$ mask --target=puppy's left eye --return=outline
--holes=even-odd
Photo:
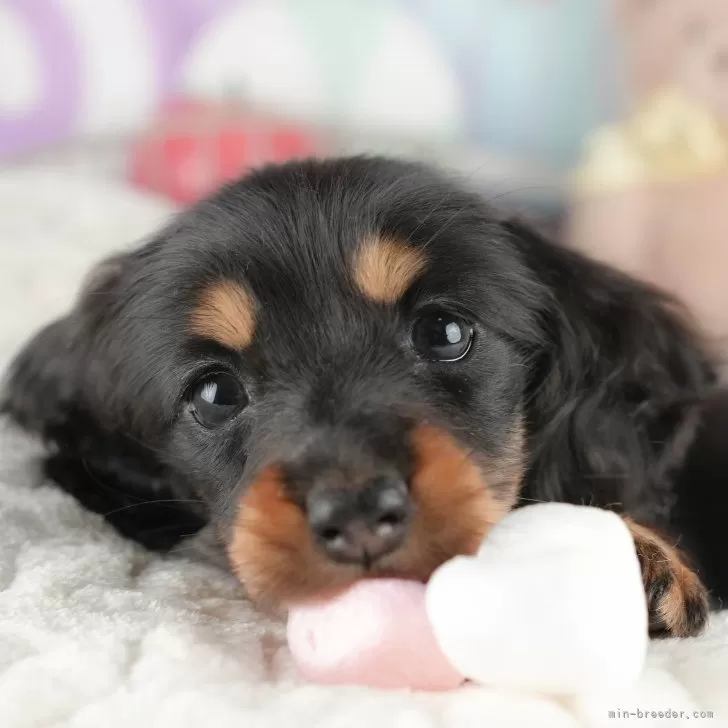
[[[444,311],[434,311],[423,314],[416,320],[412,333],[412,341],[415,348],[421,356],[434,361],[452,362],[463,358],[468,352],[472,343],[474,331],[473,326],[462,318],[454,314]]]
[[[190,391],[189,398],[192,413],[197,421],[204,426],[209,427],[220,426],[237,415],[244,408],[248,401],[244,388],[235,377],[227,373],[207,374],[195,384]]]

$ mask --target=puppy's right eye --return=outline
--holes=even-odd
[[[456,315],[445,311],[431,311],[423,314],[415,322],[412,332],[412,342],[416,351],[425,358],[432,361],[447,362],[454,362],[463,359],[468,353],[471,347],[474,335],[473,325]]]
[[[204,375],[191,389],[189,395],[189,400],[192,413],[196,420],[205,427],[217,427],[234,418],[248,404],[248,398],[242,384],[232,375],[224,372]]]

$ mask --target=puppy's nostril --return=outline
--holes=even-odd
[[[376,522],[379,527],[386,526],[392,528],[402,524],[406,519],[407,515],[404,509],[397,511],[391,511],[384,514],[377,518]]]
[[[323,540],[327,542],[333,542],[339,539],[343,539],[343,534],[341,530],[336,528],[324,528],[318,532],[319,537]]]
[[[406,486],[403,482],[397,482],[393,484],[385,484],[378,492],[374,503],[373,512],[377,533],[385,534],[392,533],[403,527],[409,516],[409,495]]]

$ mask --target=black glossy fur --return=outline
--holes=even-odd
[[[291,450],[318,422],[341,423],[353,438],[368,438],[379,457],[396,457],[397,433],[413,419],[435,420],[466,446],[488,457],[501,451],[505,431],[522,412],[526,429],[526,474],[520,502],[556,500],[611,508],[682,538],[700,558],[704,576],[717,597],[728,595],[725,481],[728,458],[720,444],[728,419],[715,396],[716,379],[711,359],[670,301],[639,283],[549,242],[520,222],[503,220],[483,200],[420,166],[379,159],[354,158],[335,161],[297,163],[263,169],[188,210],[146,245],[113,260],[90,282],[72,313],[40,332],[19,357],[7,381],[3,406],[16,420],[56,445],[46,467],[54,479],[126,534],[153,548],[168,549],[208,521],[229,523],[249,469]],[[365,235],[385,235],[424,248],[431,264],[425,277],[390,311],[353,296],[346,277],[348,256]],[[188,318],[202,287],[223,278],[242,281],[254,291],[262,310],[252,351],[242,357],[188,334]],[[405,344],[413,312],[435,302],[461,313],[477,325],[474,350],[464,361],[445,365],[419,362]],[[184,397],[195,376],[210,366],[235,369],[247,386],[252,403],[235,425],[210,434],[190,418]],[[703,418],[708,405],[718,413]]]

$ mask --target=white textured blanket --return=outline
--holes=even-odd
[[[67,496],[40,480],[32,458],[36,445],[5,427],[0,427],[0,728],[40,727],[139,728],[200,726],[260,728],[271,726],[382,726],[464,728],[471,726],[546,728],[553,726],[679,725],[723,726],[720,716],[728,719],[728,613],[714,617],[709,632],[699,640],[654,644],[642,682],[628,696],[598,695],[578,705],[484,688],[470,688],[443,695],[380,693],[358,688],[336,689],[298,685],[281,642],[280,626],[261,619],[243,599],[235,581],[207,566],[153,556],[115,536],[98,517],[83,511]],[[49,170],[25,170],[0,174],[0,367],[34,328],[69,305],[78,281],[91,261],[149,232],[170,212],[163,206],[84,174],[72,176]]]

